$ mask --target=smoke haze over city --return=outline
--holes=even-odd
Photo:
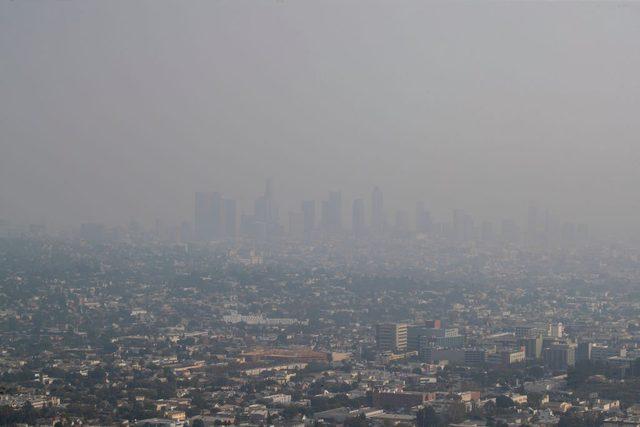
[[[139,2],[5,2],[0,3],[0,217],[14,222],[69,226],[90,221],[124,225],[133,219],[150,224],[156,219],[174,223],[193,219],[195,191],[217,191],[238,201],[238,213],[253,211],[253,200],[263,192],[265,179],[272,177],[282,219],[305,199],[324,200],[330,190],[342,190],[344,217],[350,219],[352,199],[365,197],[368,217],[372,188],[381,187],[390,219],[395,209],[413,210],[416,201],[423,201],[435,217],[449,220],[453,209],[463,209],[482,219],[525,218],[529,204],[549,210],[562,219],[585,223],[597,230],[633,233],[639,232],[638,211],[640,108],[640,5],[632,2],[480,2],[364,1],[342,2],[281,1]]]
[[[0,0],[0,426],[250,427],[640,427],[640,1],[208,0]]]

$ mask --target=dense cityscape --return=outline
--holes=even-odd
[[[640,1],[630,0],[179,0],[0,0],[0,427],[640,427]]]
[[[530,207],[524,227],[506,219],[494,233],[491,223],[475,225],[470,215],[455,210],[451,223],[436,223],[420,203],[413,217],[398,212],[395,223],[387,220],[381,189],[374,188],[369,209],[361,198],[353,202],[351,226],[343,226],[340,193],[334,192],[321,206],[317,221],[314,201],[303,201],[301,213],[289,214],[288,228],[281,224],[271,182],[267,182],[265,193],[255,202],[255,213],[239,217],[232,201],[212,192],[195,195],[193,230],[187,221],[174,232],[133,224],[115,229],[91,222],[64,236],[49,236],[41,226],[5,230],[0,243],[0,374],[0,424],[184,426],[235,425],[410,425],[497,426],[640,425],[640,296],[636,287],[640,276],[640,252],[633,247],[591,239],[584,226],[565,223],[556,228]]]

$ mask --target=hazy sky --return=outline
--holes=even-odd
[[[342,189],[346,212],[353,196],[369,197],[374,184],[383,188],[386,204],[411,207],[416,199],[423,199],[436,215],[445,216],[455,207],[466,209],[480,218],[523,217],[529,201],[580,221],[640,230],[640,3],[588,2],[484,2],[255,0],[251,1],[0,1],[0,217],[23,221],[71,224],[87,220],[126,224],[130,219],[175,221],[192,218],[194,191],[217,190],[241,200],[247,211],[252,198],[263,190],[264,177],[273,176],[279,199],[323,198],[329,189]]]

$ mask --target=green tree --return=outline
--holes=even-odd
[[[466,407],[464,403],[460,402],[453,402],[449,407],[447,414],[447,419],[448,423],[458,423],[463,421],[466,417]]]
[[[344,425],[346,427],[367,427],[368,425],[365,414],[364,413],[360,413],[357,417],[351,417],[346,419]]]
[[[441,425],[441,421],[439,417],[435,411],[432,406],[426,406],[418,411],[417,416],[417,427],[435,427]]]
[[[514,407],[515,405],[514,401],[509,397],[504,395],[501,395],[496,398],[496,406],[503,409],[506,408]]]
[[[528,406],[534,409],[539,409],[541,405],[543,397],[544,396],[540,393],[533,392],[527,394]]]

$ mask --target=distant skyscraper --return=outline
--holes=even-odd
[[[416,204],[416,231],[420,233],[432,233],[432,223],[430,213],[425,209],[423,201]]]
[[[474,239],[474,222],[472,216],[461,210],[457,209],[453,211],[453,236],[454,240],[459,241],[468,241]]]
[[[297,212],[289,212],[289,233],[291,237],[297,238],[301,238],[305,236],[304,227],[304,214]]]
[[[278,220],[277,215],[278,217],[277,206],[275,200],[275,196],[273,186],[273,182],[271,178],[266,180],[265,187],[265,192],[264,196],[266,207],[266,222],[269,224],[276,224]]]
[[[453,234],[453,239],[456,241],[461,241],[463,232],[463,217],[464,213],[459,209],[455,209],[452,216]]]
[[[570,222],[566,222],[562,224],[561,234],[563,239],[565,243],[571,243],[575,241],[576,237],[576,226],[574,223]]]
[[[237,234],[237,202],[233,199],[223,199],[223,223],[224,221],[223,232],[225,238],[231,239],[235,239]]]
[[[383,198],[383,194],[379,187],[376,186],[373,190],[372,195],[372,209],[371,213],[372,217],[372,228],[377,234],[383,231],[385,222],[384,213]]]
[[[302,201],[303,226],[305,235],[309,237],[315,227],[316,219],[316,202],[312,200]]]
[[[254,204],[255,220],[264,223],[268,222],[266,221],[268,216],[267,211],[268,211],[267,206],[267,201],[265,196],[260,196],[255,200]]]
[[[255,200],[255,220],[257,228],[264,230],[260,234],[269,237],[279,233],[279,223],[277,206],[275,200],[272,180],[268,179],[266,182],[264,195]]]
[[[211,218],[212,214],[213,195],[210,193],[197,192],[195,195],[195,213],[194,217],[195,231],[195,237],[197,240],[204,241],[211,240],[213,233],[209,219]]]
[[[587,225],[582,223],[577,225],[576,230],[576,237],[579,241],[584,242],[589,239],[588,238],[589,234]]]
[[[330,222],[329,205],[329,201],[323,200],[321,203],[321,211],[320,222],[321,226],[324,231],[328,231],[330,226],[329,227]]]
[[[210,241],[220,236],[222,220],[222,200],[219,193],[209,192],[198,192],[195,196],[195,236],[197,240],[204,241]]]
[[[341,191],[332,191],[329,193],[328,210],[328,222],[329,230],[333,232],[339,232],[342,228],[342,206]]]
[[[354,233],[357,237],[364,235],[366,227],[365,220],[365,203],[363,198],[359,198],[354,200],[353,204],[352,219],[352,229]]]

